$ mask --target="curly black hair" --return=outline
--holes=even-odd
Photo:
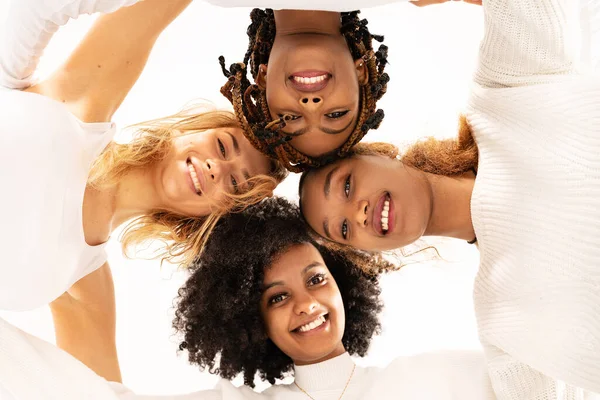
[[[240,213],[227,215],[218,222],[206,244],[205,249],[190,267],[191,275],[179,292],[173,325],[182,338],[179,349],[187,351],[190,362],[230,380],[242,373],[246,385],[254,388],[254,378],[257,372],[261,379],[273,384],[292,369],[293,361],[286,355],[268,338],[260,311],[261,291],[265,268],[269,267],[275,258],[295,244],[310,243],[319,250],[331,274],[338,286],[344,303],[346,319],[342,342],[349,353],[364,356],[368,349],[372,336],[380,330],[378,315],[383,307],[379,299],[380,291],[377,277],[367,274],[345,256],[323,247],[313,240],[300,216],[298,207],[281,198],[270,198]],[[361,262],[368,264],[377,262],[361,254]]]
[[[389,76],[384,70],[387,64],[388,46],[381,44],[376,52],[373,48],[373,40],[383,42],[383,36],[371,34],[367,26],[369,21],[358,17],[359,11],[341,12],[340,32],[345,39],[354,60],[363,59],[368,69],[368,82],[360,88],[360,110],[357,123],[353,131],[344,144],[328,154],[318,157],[311,157],[297,150],[289,142],[293,138],[282,131],[290,117],[286,115],[276,120],[272,120],[267,103],[265,90],[250,82],[247,76],[248,66],[255,82],[261,65],[268,63],[276,32],[274,13],[271,9],[257,9],[251,11],[251,23],[247,30],[249,45],[242,62],[233,64],[226,70],[224,56],[218,57],[224,75],[229,79],[220,92],[232,103],[236,117],[247,139],[261,152],[279,161],[291,172],[301,172],[311,167],[318,167],[344,156],[355,144],[359,142],[370,129],[377,129],[384,118],[384,112],[376,107],[377,101],[386,93]]]

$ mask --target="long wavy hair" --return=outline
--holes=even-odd
[[[122,246],[126,255],[131,256],[133,250],[136,246],[155,239],[164,244],[154,256],[167,261],[188,263],[201,251],[208,236],[220,217],[227,213],[239,211],[271,195],[274,189],[287,175],[287,171],[277,161],[271,161],[271,174],[256,176],[249,180],[249,190],[240,194],[226,194],[226,200],[215,205],[214,210],[209,216],[192,217],[161,210],[155,210],[131,220],[126,226],[121,236]],[[104,189],[116,186],[121,178],[133,170],[156,164],[165,158],[171,149],[171,138],[178,132],[182,134],[220,128],[240,128],[232,112],[212,109],[207,106],[191,106],[175,114],[162,118],[148,121],[131,126],[135,131],[133,139],[126,145],[112,141],[93,163],[88,180],[88,186],[98,189]]]
[[[219,58],[223,73],[229,79],[220,91],[233,104],[235,115],[247,138],[255,148],[272,158],[278,160],[291,172],[301,172],[310,167],[316,167],[329,163],[338,158],[345,156],[355,144],[359,142],[370,129],[377,129],[384,118],[384,112],[376,107],[377,101],[386,93],[389,76],[384,70],[387,64],[388,48],[382,43],[376,51],[373,48],[373,40],[383,42],[383,36],[371,34],[367,26],[369,21],[358,17],[359,11],[341,13],[340,32],[345,39],[354,60],[362,59],[368,70],[368,81],[360,87],[360,108],[356,126],[344,144],[328,154],[318,157],[311,157],[295,149],[290,143],[291,137],[282,131],[290,117],[286,115],[276,120],[272,120],[267,102],[265,90],[249,81],[247,75],[248,67],[255,82],[259,72],[259,65],[267,63],[275,40],[276,28],[273,10],[254,9],[251,13],[251,23],[247,30],[249,45],[242,62],[233,64],[226,70],[224,56]]]

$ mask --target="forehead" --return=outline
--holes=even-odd
[[[290,278],[301,277],[303,270],[309,265],[314,262],[318,262],[324,265],[323,259],[320,253],[314,245],[307,243],[293,245],[275,257],[269,267],[265,269],[264,278],[265,281],[278,280],[283,280],[285,277]]]

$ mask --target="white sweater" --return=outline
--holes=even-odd
[[[309,400],[294,384],[272,386],[260,394],[247,387],[236,387],[223,379],[214,389],[182,395],[168,396],[150,396],[136,395],[120,384],[106,382],[70,355],[51,344],[34,337],[0,319],[0,390],[1,400],[201,400]],[[440,400],[492,400],[493,396],[482,353],[464,351],[425,354],[397,359],[385,368],[368,368],[356,367],[344,396],[343,400],[384,400],[401,399]],[[294,376],[299,385],[317,400],[337,400],[342,392],[355,365],[349,355],[345,354],[316,365],[295,367]]]
[[[600,6],[598,1],[548,0],[484,0],[485,36],[481,44],[479,65],[467,115],[479,148],[479,168],[471,203],[473,222],[481,254],[481,262],[474,288],[474,299],[480,336],[487,356],[490,377],[498,399],[591,399],[600,388],[600,80],[598,73]]]
[[[129,5],[138,0],[11,0],[6,13],[0,17],[0,187],[4,188],[0,201],[0,209],[9,210],[2,218],[0,233],[0,250],[3,256],[0,266],[0,310],[22,310],[36,308],[47,304],[66,291],[74,283],[99,267],[107,260],[104,245],[90,246],[85,241],[82,222],[83,197],[91,164],[112,139],[117,129],[111,122],[97,123],[83,123],[73,116],[65,105],[44,96],[19,90],[34,84],[36,66],[48,42],[60,26],[83,13],[110,12],[122,6]]]

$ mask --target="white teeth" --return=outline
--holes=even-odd
[[[389,207],[390,201],[385,199],[383,208],[381,214],[381,218],[382,230],[387,231],[389,227],[388,222],[389,224]]]
[[[316,328],[321,325],[325,322],[325,318],[324,316],[320,316],[314,321],[298,328],[299,332],[307,332]]]
[[[201,188],[196,171],[192,164],[188,162],[187,166],[195,188],[197,193],[201,193]]]
[[[296,82],[304,84],[313,84],[324,81],[327,77],[327,74],[315,77],[302,77],[294,76],[293,78]]]

